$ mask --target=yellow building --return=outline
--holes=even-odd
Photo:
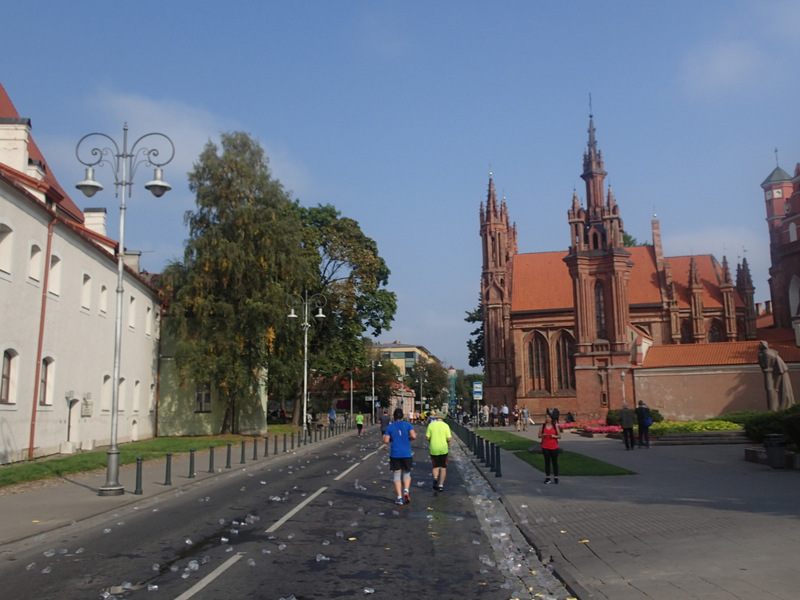
[[[441,361],[424,347],[404,344],[400,341],[395,341],[391,343],[378,343],[373,345],[373,349],[378,353],[379,360],[382,362],[392,362],[398,369],[401,376],[411,376],[415,364],[419,361],[432,361],[441,367]]]

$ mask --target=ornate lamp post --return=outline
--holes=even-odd
[[[419,398],[420,406],[419,413],[421,414],[423,411],[423,398],[422,394],[423,390],[423,384],[427,381],[424,377],[420,376],[415,380],[419,385]]]
[[[309,297],[307,290],[303,296],[296,294],[292,294],[287,297],[287,306],[291,309],[287,317],[292,319],[297,318],[296,309],[302,309],[302,316],[303,320],[300,324],[304,331],[303,378],[303,418],[302,427],[304,438],[307,434],[307,415],[308,393],[308,331],[311,325],[309,318],[309,314],[312,307],[317,309],[317,314],[313,315],[319,320],[326,317],[321,308],[327,304],[327,298],[323,295],[318,293]]]
[[[119,482],[119,450],[117,446],[117,432],[118,424],[122,318],[125,244],[124,235],[127,196],[132,193],[133,177],[138,166],[142,164],[155,167],[154,179],[144,185],[155,197],[160,197],[172,187],[162,179],[162,167],[174,159],[175,149],[172,140],[163,133],[149,133],[139,137],[128,149],[128,127],[124,124],[122,150],[113,138],[103,133],[90,133],[81,138],[76,146],[76,156],[79,162],[86,166],[85,179],[77,184],[76,188],[90,198],[103,189],[102,185],[94,180],[94,167],[105,162],[113,171],[116,196],[120,198],[119,244],[117,254],[118,278],[116,292],[116,305],[111,412],[111,428],[110,445],[107,454],[107,482],[98,489],[101,496],[123,495],[125,489]],[[161,146],[170,150],[165,160],[160,160],[160,149],[140,145],[147,139],[155,141],[157,137],[161,142]],[[95,143],[112,145],[102,147],[94,146]],[[81,158],[82,146],[87,159]],[[102,139],[90,142],[95,136]]]

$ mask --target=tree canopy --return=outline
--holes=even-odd
[[[478,307],[475,310],[466,312],[465,321],[469,323],[478,323],[478,327],[470,333],[470,337],[467,341],[469,365],[473,367],[484,366],[484,339],[482,303],[479,299]]]

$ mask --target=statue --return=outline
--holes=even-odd
[[[767,341],[761,341],[759,345],[760,350],[758,356],[760,365],[764,374],[768,410],[781,410],[789,407],[794,404],[793,391],[786,363],[782,360],[777,351],[769,347]]]

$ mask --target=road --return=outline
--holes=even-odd
[[[119,510],[110,515],[74,525],[17,551],[11,559],[0,564],[5,599],[158,598],[180,600],[217,600],[221,598],[306,599],[372,597],[381,598],[568,598],[568,594],[539,563],[512,523],[499,500],[460,449],[454,446],[445,493],[432,491],[423,432],[419,427],[410,505],[396,506],[388,466],[388,456],[375,429],[361,439],[348,433],[318,445],[287,453]]]

